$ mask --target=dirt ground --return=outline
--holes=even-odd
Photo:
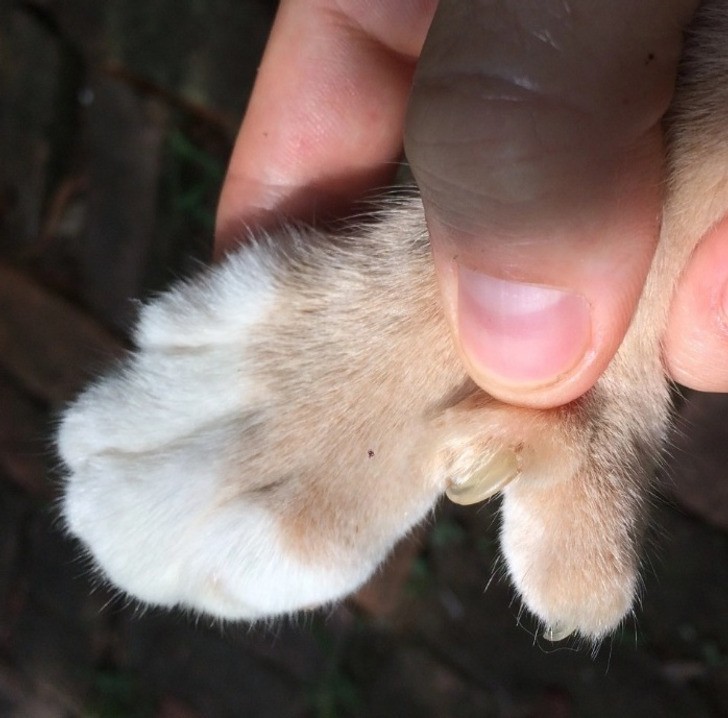
[[[0,1],[0,718],[225,718],[230,717],[311,718],[399,716],[533,718],[627,718],[728,716],[728,437],[726,398],[686,393],[680,400],[678,427],[668,459],[645,572],[645,588],[636,619],[595,652],[568,643],[552,645],[539,638],[504,580],[491,579],[497,562],[497,504],[466,508],[442,505],[435,519],[402,546],[378,577],[354,599],[329,612],[268,626],[219,625],[177,614],[126,606],[88,575],[76,545],[64,536],[53,507],[61,474],[52,446],[54,416],[87,378],[124,349],[136,299],[157,289],[208,254],[217,192],[274,9],[266,0],[39,0],[19,2]]]

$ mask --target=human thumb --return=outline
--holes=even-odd
[[[536,407],[556,406],[575,399],[595,382],[619,346],[633,314],[651,260],[659,228],[663,160],[661,120],[672,96],[683,28],[695,8],[696,0],[589,0],[575,5],[556,0],[490,2],[486,0],[441,0],[415,74],[405,134],[406,153],[422,193],[445,308],[459,350],[472,377],[491,394],[504,401]]]

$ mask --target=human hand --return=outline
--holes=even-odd
[[[683,28],[697,4],[695,0],[585,1],[575,8],[555,1],[497,3],[442,0],[423,51],[422,46],[437,3],[342,0],[283,0],[224,185],[218,215],[218,253],[241,224],[262,223],[277,213],[307,219],[340,211],[371,188],[386,185],[396,169],[413,71],[420,56],[407,122],[407,152],[423,196],[446,310],[464,359],[474,378],[491,394],[505,401],[544,408],[572,400],[593,385],[615,352],[631,319],[652,255],[658,231],[663,157],[660,121],[671,99]],[[727,226],[720,225],[700,246],[677,293],[666,341],[667,364],[675,379],[697,389],[728,390],[728,369],[723,368],[728,339],[719,302],[728,274]]]

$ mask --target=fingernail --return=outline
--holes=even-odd
[[[460,343],[475,371],[502,384],[536,386],[551,383],[573,368],[585,354],[591,341],[591,320],[589,304],[583,296],[556,288],[503,280],[460,267],[458,271],[458,314]]]
[[[481,463],[475,465],[469,475],[463,477],[461,481],[455,481],[446,489],[446,496],[454,503],[462,505],[469,505],[483,501],[498,492],[517,476],[519,472],[519,466],[517,456],[512,450],[504,449],[490,456],[484,457]]]

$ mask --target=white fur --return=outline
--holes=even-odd
[[[140,351],[133,354],[120,371],[91,386],[67,412],[59,432],[58,443],[62,459],[69,467],[76,468],[88,455],[108,451],[145,452],[159,448],[263,403],[266,395],[266,387],[250,377],[254,358],[244,352],[246,339],[251,327],[264,323],[273,302],[274,290],[271,273],[255,253],[235,255],[193,283],[183,283],[143,308],[135,335]]]
[[[194,282],[182,282],[143,309],[134,337],[137,344],[144,348],[169,350],[217,345],[228,348],[246,336],[251,327],[264,321],[275,288],[270,267],[265,254],[258,252],[240,252],[231,255],[222,263],[211,268]]]
[[[373,567],[360,565],[353,576],[337,569],[307,567],[289,556],[279,543],[275,518],[254,502],[238,498],[225,499],[218,480],[228,431],[235,431],[235,426],[201,433],[187,444],[142,456],[115,453],[91,458],[78,468],[69,487],[65,505],[65,517],[69,528],[93,547],[94,556],[112,582],[142,600],[156,605],[186,607],[229,619],[255,619],[325,603],[342,596],[364,580]]]

